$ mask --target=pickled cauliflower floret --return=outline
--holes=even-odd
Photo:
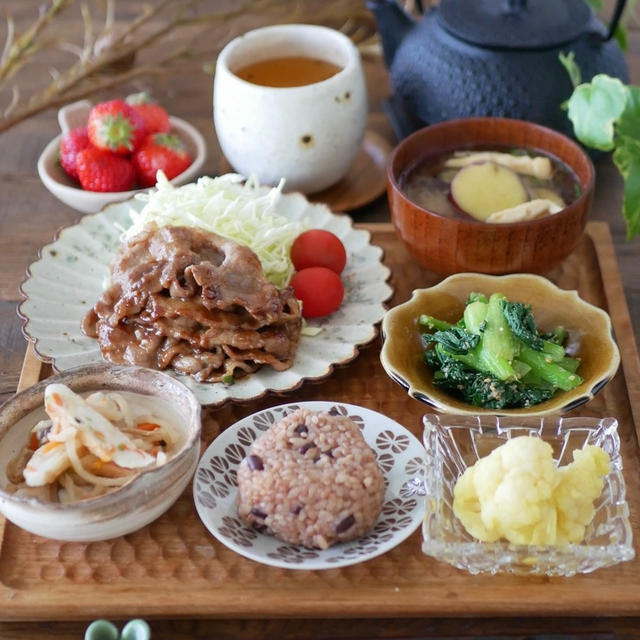
[[[595,513],[593,503],[602,491],[604,483],[604,477],[609,473],[610,461],[608,454],[597,446],[589,445],[580,450],[574,450],[573,455],[573,462],[564,467],[558,469],[560,481],[554,493],[554,497],[558,514],[557,531],[558,544],[580,542],[584,537],[586,527],[593,518]]]
[[[522,436],[509,440],[467,469],[458,480],[454,488],[453,511],[469,533],[480,541],[491,542],[503,538],[513,543],[549,545],[579,542],[583,539],[586,526],[594,516],[593,502],[602,492],[603,480],[609,470],[609,457],[601,448],[590,445],[574,452],[574,462],[557,470],[553,459],[551,446],[538,437]]]

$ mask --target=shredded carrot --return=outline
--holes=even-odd
[[[131,475],[131,470],[120,466],[111,461],[97,464],[95,462],[91,464],[91,471],[102,477],[115,478]]]
[[[152,431],[160,427],[158,426],[161,426],[155,423],[147,422],[142,422],[136,425],[137,429],[145,431]]]
[[[34,451],[39,448],[40,444],[36,433],[32,432],[30,436],[29,445],[29,449],[30,449]]]

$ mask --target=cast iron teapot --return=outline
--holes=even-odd
[[[391,119],[399,137],[404,137],[420,126],[450,119],[472,116],[501,116],[533,121],[570,134],[571,126],[561,105],[571,94],[573,88],[568,74],[559,60],[559,54],[573,52],[584,82],[598,73],[606,73],[628,83],[628,71],[623,54],[613,36],[625,5],[625,0],[618,0],[609,29],[598,20],[584,0],[441,0],[439,6],[428,10],[418,23],[393,0],[368,0],[367,5],[375,14],[394,93],[389,105]]]

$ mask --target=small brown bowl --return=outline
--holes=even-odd
[[[388,196],[392,221],[405,246],[421,265],[441,275],[463,272],[479,272],[493,274],[525,272],[544,274],[556,266],[574,250],[583,232],[592,203],[595,172],[590,159],[576,143],[556,131],[525,121],[489,117],[452,120],[420,129],[399,143],[392,153],[388,167]],[[498,224],[446,217],[425,209],[408,199],[400,187],[400,178],[404,172],[429,156],[440,156],[457,150],[490,146],[524,148],[544,153],[560,160],[573,171],[581,187],[582,195],[559,213],[526,222]]]

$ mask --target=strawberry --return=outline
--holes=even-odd
[[[119,154],[129,154],[139,147],[145,136],[144,121],[125,101],[117,99],[97,104],[91,109],[88,120],[88,131],[89,139],[95,147]]]
[[[76,159],[76,164],[79,180],[83,188],[90,191],[109,192],[125,191],[131,189],[135,182],[135,170],[132,163],[129,159],[96,147],[88,147],[78,153]]]
[[[158,104],[151,101],[147,93],[143,92],[142,93],[132,94],[126,97],[126,101],[141,117],[144,121],[145,129],[147,133],[161,132],[166,133],[170,132],[171,126],[169,116],[166,110]]]
[[[60,142],[60,163],[64,171],[74,180],[78,180],[78,175],[76,167],[76,155],[82,150],[90,146],[90,142],[88,137],[87,126],[78,127],[69,131],[62,136]]]
[[[184,171],[191,163],[191,158],[182,142],[175,134],[153,133],[146,138],[142,145],[131,157],[136,170],[138,182],[142,187],[148,187],[156,184],[156,174],[158,170],[162,170],[168,179],[172,179]]]

